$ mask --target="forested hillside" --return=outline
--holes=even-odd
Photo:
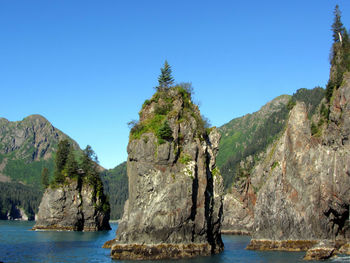
[[[54,165],[53,164],[54,155],[60,140],[68,139],[76,152],[81,151],[77,143],[55,127],[43,117],[39,115],[32,115],[25,118],[21,121],[12,122],[0,117],[0,181],[5,182],[20,182],[24,184],[32,186],[38,190],[42,190],[41,181],[41,173],[44,167],[48,168],[49,172],[49,177],[52,178]]]
[[[122,217],[125,202],[128,198],[128,180],[126,168],[126,162],[124,162],[112,169],[106,170],[101,174],[101,178],[104,185],[104,189],[108,196],[109,196],[109,200],[111,208],[111,214],[110,212],[111,219],[118,219]]]
[[[217,158],[217,162],[223,176],[225,188],[229,188],[236,179],[247,174],[254,165],[259,153],[263,151],[268,145],[278,137],[284,126],[288,116],[289,111],[296,101],[304,101],[308,108],[309,116],[311,116],[324,96],[324,89],[317,87],[311,90],[305,89],[299,89],[296,93],[291,96],[287,95],[281,95],[265,105],[258,111],[252,114],[248,114],[242,117],[234,119],[219,128],[222,137],[220,143],[220,150]]]
[[[32,187],[23,185],[19,183],[0,183],[0,219],[17,218],[18,216],[18,209],[21,208],[24,210],[29,220],[34,220],[34,217],[38,210],[39,205],[41,200],[42,193],[36,189]]]
[[[37,115],[32,115],[25,118],[21,121],[12,122],[0,117],[0,219],[15,218],[16,208],[23,208],[29,219],[34,219],[34,215],[37,211],[43,192],[42,175],[42,171],[47,169],[48,180],[52,180],[54,168],[54,159],[59,141],[66,139],[70,142],[76,155],[81,155],[81,151],[77,143],[68,136],[56,128],[47,120],[43,116]]]

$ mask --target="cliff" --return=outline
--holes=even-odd
[[[53,187],[46,189],[39,207],[39,211],[37,215],[36,223],[32,230],[59,230],[82,231],[91,231],[108,230],[110,229],[109,220],[109,207],[104,206],[105,202],[103,193],[97,194],[93,186],[86,182],[82,183],[75,179],[68,179],[65,183],[59,186]]]
[[[288,122],[282,137],[269,147],[264,159],[254,168],[251,181],[257,190],[257,198],[254,210],[253,238],[248,248],[253,249],[267,249],[306,250],[322,240],[332,241],[335,248],[350,242],[349,212],[350,196],[350,145],[349,141],[350,129],[350,75],[346,74],[340,88],[334,91],[330,105],[329,114],[329,121],[319,127],[320,131],[316,134],[312,134],[310,121],[307,116],[306,106],[302,103],[297,103],[290,113]]]
[[[222,217],[222,194],[223,188],[221,175],[216,167],[215,162],[220,136],[216,129],[206,129],[197,106],[192,103],[190,92],[180,85],[172,88],[158,91],[150,100],[146,100],[140,112],[140,120],[131,130],[128,151],[127,170],[129,182],[129,198],[121,221],[117,231],[116,239],[106,243],[104,247],[111,247],[111,257],[117,259],[151,259],[191,257],[218,253],[224,249],[220,233]]]
[[[266,104],[258,111],[233,120],[219,128],[222,138],[220,142],[220,150],[218,158],[220,157],[221,163],[219,163],[226,189],[226,193],[224,197],[224,219],[222,229],[223,233],[232,234],[242,234],[249,235],[253,231],[254,215],[254,209],[257,197],[257,192],[260,186],[261,176],[254,172],[255,167],[260,167],[259,161],[266,159],[274,141],[281,136],[288,120],[290,110],[296,102],[304,102],[306,106],[308,116],[313,115],[324,95],[324,90],[319,87],[312,89],[299,89],[291,96],[283,95],[276,98]]]

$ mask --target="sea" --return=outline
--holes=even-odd
[[[21,262],[25,263],[36,262],[94,262],[98,263],[103,262],[137,262],[135,261],[119,261],[110,259],[110,250],[102,248],[103,242],[113,239],[118,226],[117,223],[111,223],[112,230],[99,232],[77,232],[55,231],[31,231],[35,222],[19,221],[0,221],[0,262]],[[217,263],[240,262],[244,263],[257,262],[265,263],[266,262],[279,263],[306,262],[302,260],[304,253],[294,252],[273,252],[251,251],[245,249],[251,238],[247,236],[223,235],[225,250],[220,254],[208,257],[199,257],[194,259],[178,260],[169,260],[143,261],[141,262],[174,263]],[[334,259],[329,260],[326,262],[350,262],[350,257],[345,255]]]

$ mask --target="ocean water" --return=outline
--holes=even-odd
[[[109,256],[110,250],[101,248],[104,242],[114,238],[117,224],[111,224],[113,230],[100,232],[68,232],[46,231],[30,231],[35,222],[5,221],[0,221],[0,262],[52,262],[134,262],[132,261],[118,261],[112,260]],[[294,252],[265,252],[244,250],[251,238],[244,236],[223,235],[223,239],[225,246],[225,250],[218,255],[185,260],[171,260],[153,261],[159,263],[197,263],[202,262],[207,263],[211,262],[216,263],[238,262],[247,263],[254,262],[266,263],[270,262],[281,263],[304,262],[302,259],[304,253]],[[330,260],[327,262],[350,262],[350,257],[346,256]],[[151,261],[142,261],[146,263]]]

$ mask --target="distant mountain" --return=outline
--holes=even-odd
[[[53,175],[54,165],[54,156],[59,140],[68,139],[78,154],[81,150],[75,141],[61,131],[56,128],[46,119],[42,116],[38,115],[31,115],[20,121],[11,122],[4,118],[0,118],[0,190],[0,219],[26,219],[33,220],[39,206],[42,195],[43,187],[41,183],[41,172],[44,167],[48,168],[50,175],[50,179]]]
[[[23,211],[31,221],[37,212],[43,192],[41,180],[41,172],[44,167],[48,168],[50,175],[50,179],[53,177],[55,153],[60,140],[68,139],[78,155],[82,152],[77,142],[61,131],[53,126],[47,119],[40,115],[32,115],[25,118],[21,121],[11,122],[4,118],[0,118],[0,191],[0,219],[14,219],[23,218]],[[101,166],[101,178],[103,181],[105,192],[110,198],[111,210],[111,219],[116,219],[120,218],[123,212],[124,203],[128,197],[128,181],[126,171],[126,163],[123,163],[112,169],[106,170]]]
[[[44,167],[48,168],[52,176],[54,164],[54,155],[59,141],[67,138],[77,151],[81,151],[78,144],[72,139],[61,131],[56,128],[46,119],[40,115],[32,115],[25,118],[21,121],[12,122],[0,117],[0,182],[19,182],[33,187],[39,190],[42,189],[41,182],[41,172]]]
[[[264,150],[267,146],[277,138],[285,125],[290,108],[294,105],[296,101],[303,101],[308,107],[309,117],[314,112],[316,107],[324,96],[324,89],[317,87],[311,90],[305,89],[299,89],[293,96],[287,95],[282,95],[269,102],[258,111],[232,120],[218,128],[222,136],[220,143],[217,159],[217,163],[221,171],[224,181],[225,188],[227,189],[242,176],[244,176],[249,173],[254,164],[258,154]]]

